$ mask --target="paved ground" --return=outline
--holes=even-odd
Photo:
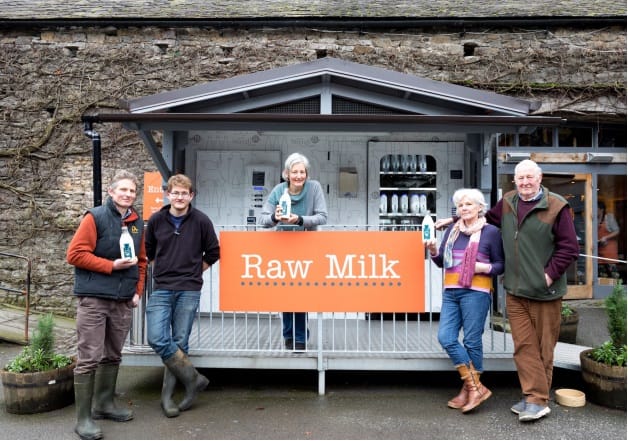
[[[158,403],[162,371],[158,368],[140,368],[123,366],[118,384],[119,400],[134,408],[135,420],[125,423],[101,422],[106,439],[438,439],[627,439],[626,411],[610,409],[589,403],[580,408],[567,408],[551,402],[552,413],[538,422],[522,424],[508,408],[519,399],[519,387],[515,372],[486,372],[482,381],[493,390],[493,397],[476,410],[466,415],[446,407],[446,401],[457,392],[460,383],[455,372],[416,373],[412,372],[328,372],[326,376],[326,396],[317,395],[317,378],[314,372],[247,370],[203,370],[212,382],[194,407],[177,418],[167,419],[162,414]],[[16,415],[6,413],[4,402],[0,400],[0,439],[74,439],[75,409],[74,405],[55,411],[34,415]],[[582,311],[578,338],[604,339],[604,326],[600,326],[599,308],[592,307]],[[556,369],[554,386],[583,389],[579,372]],[[4,365],[22,347],[0,342],[0,366]]]

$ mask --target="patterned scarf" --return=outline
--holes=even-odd
[[[459,282],[462,286],[467,287],[471,286],[471,282],[475,272],[475,266],[481,232],[482,228],[486,225],[486,220],[484,216],[480,216],[475,223],[467,227],[462,219],[459,219],[454,225],[451,231],[444,249],[444,264],[445,268],[451,268],[453,265],[453,246],[460,233],[470,236],[469,242],[465,250],[461,264],[461,270]]]

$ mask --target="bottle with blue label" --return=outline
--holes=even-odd
[[[279,205],[281,206],[282,212],[282,213],[280,217],[282,219],[289,219],[291,214],[291,199],[288,190],[288,188],[286,188],[279,201]]]
[[[422,222],[422,237],[424,242],[431,240],[435,238],[435,226],[429,210],[428,210]]]
[[[122,226],[122,233],[120,239],[120,247],[121,257],[125,259],[134,259],[136,255],[135,256],[135,252],[133,240],[128,230],[128,226]]]

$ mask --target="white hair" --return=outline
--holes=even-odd
[[[542,175],[542,170],[540,166],[534,161],[529,159],[525,159],[520,162],[516,165],[514,170],[514,174],[517,175],[520,170],[523,169],[531,168],[533,169],[536,176],[538,176]]]
[[[459,215],[458,210],[458,204],[465,198],[480,206],[480,209],[478,215],[480,216],[484,216],[487,210],[488,205],[485,200],[484,195],[479,190],[470,188],[463,188],[455,191],[452,198],[454,204],[456,207],[456,215],[460,216]]]
[[[308,159],[300,153],[293,153],[288,156],[285,162],[284,169],[282,172],[282,177],[286,180],[288,180],[289,173],[291,169],[294,165],[299,163],[303,164],[306,170],[306,175],[309,177],[310,164]]]

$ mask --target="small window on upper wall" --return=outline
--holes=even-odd
[[[592,147],[592,128],[574,127],[562,127],[558,129],[559,147]]]

